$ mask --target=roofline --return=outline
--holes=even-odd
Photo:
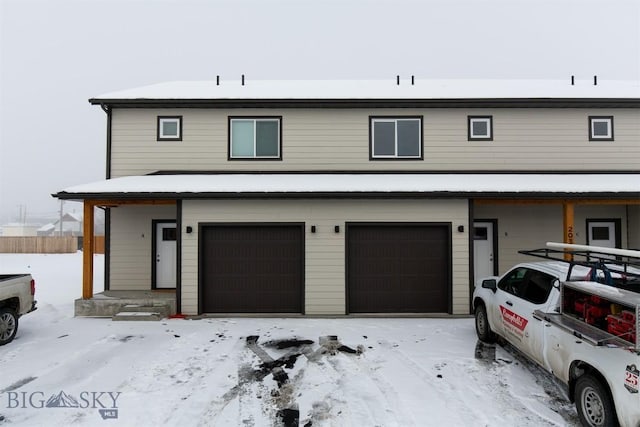
[[[64,191],[52,194],[53,197],[63,200],[100,200],[107,199],[132,200],[189,200],[212,199],[366,199],[412,199],[416,198],[445,199],[515,199],[522,200],[531,199],[568,200],[582,198],[609,200],[618,199],[640,198],[640,191],[626,192],[498,192],[460,192],[438,191],[411,191],[401,192],[397,191],[363,192],[329,192],[325,191],[317,192],[294,191],[286,192],[277,191],[271,192],[201,192],[197,193],[189,192],[136,192],[68,193]]]
[[[358,170],[289,170],[285,171],[279,170],[160,170],[148,173],[147,176],[164,175],[437,175],[554,175],[633,175],[640,174],[640,170],[607,170],[603,169],[595,170],[579,170],[575,169],[565,170],[468,170],[461,171],[457,170],[364,170],[360,169]]]
[[[132,99],[122,98],[118,99],[90,98],[89,102],[93,105],[99,105],[104,108],[249,108],[253,107],[264,108],[391,108],[564,108],[640,108],[640,98],[471,98],[449,99],[403,99],[399,98],[391,99],[242,99],[156,99],[138,98]]]

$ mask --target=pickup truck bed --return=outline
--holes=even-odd
[[[537,310],[533,314],[537,317],[542,319],[570,333],[576,337],[596,346],[602,346],[629,347],[629,343],[625,340],[613,336],[607,332],[585,323],[585,322],[567,315],[558,313],[547,313]]]
[[[35,282],[30,274],[2,274],[0,277],[0,346],[10,343],[15,337],[18,330],[19,318],[23,315],[36,310],[36,301],[34,300],[35,290]]]

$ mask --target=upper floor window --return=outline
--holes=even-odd
[[[370,117],[370,155],[371,159],[422,159],[422,116],[416,117]]]
[[[182,116],[158,116],[157,129],[157,140],[180,141],[182,140]]]
[[[493,140],[492,116],[468,116],[468,140],[482,140],[489,141]]]
[[[229,117],[229,159],[281,159],[281,117]]]
[[[613,125],[613,116],[589,116],[589,141],[600,140],[614,140]]]

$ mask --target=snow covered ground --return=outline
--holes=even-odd
[[[550,377],[508,349],[478,345],[472,319],[302,318],[242,318],[187,320],[174,319],[157,322],[114,322],[109,319],[73,318],[73,300],[81,294],[81,253],[60,255],[0,254],[0,272],[29,272],[36,278],[39,309],[22,318],[16,341],[0,348],[0,426],[156,426],[160,425],[217,426],[275,426],[299,412],[299,426],[578,426],[576,412]],[[100,291],[103,257],[96,255],[96,291]]]

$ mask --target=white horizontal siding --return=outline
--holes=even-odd
[[[453,314],[468,313],[469,300],[468,257],[468,234],[457,232],[457,226],[468,224],[468,213],[467,202],[463,200],[343,200],[234,200],[230,201],[184,201],[183,206],[183,227],[192,226],[194,231],[188,235],[183,229],[182,308],[184,313],[195,315],[198,311],[198,267],[196,262],[198,255],[198,224],[212,222],[305,222],[305,313],[312,315],[337,315],[345,313],[345,226],[347,222],[443,222],[452,224]],[[316,226],[316,233],[310,233],[311,224]],[[333,232],[336,224],[341,228],[339,233]]]
[[[152,286],[152,238],[153,234],[152,219],[175,219],[176,211],[175,206],[122,206],[111,210],[110,249],[109,263],[110,273],[110,290],[150,290]]]
[[[499,274],[504,273],[516,263],[536,261],[533,257],[517,253],[521,250],[544,248],[547,241],[562,242],[564,237],[563,226],[563,213],[561,204],[534,205],[503,205],[495,206],[479,205],[474,208],[474,217],[485,219],[497,219]],[[575,205],[574,212],[575,244],[586,244],[586,219],[607,218],[621,218],[622,247],[627,247],[626,206],[619,206]],[[635,228],[635,233],[640,232]]]
[[[366,170],[555,170],[559,169],[596,170],[606,169],[635,170],[640,166],[640,111],[632,109],[453,109],[229,109],[114,109],[112,123],[112,177],[136,175],[159,170]],[[369,161],[369,115],[423,115],[424,160],[382,161]],[[283,161],[228,161],[228,116],[268,115],[282,116]],[[183,115],[183,141],[156,141],[157,115]],[[467,115],[493,115],[494,141],[467,141],[467,119]],[[588,119],[589,115],[613,115],[615,141],[588,141]]]

